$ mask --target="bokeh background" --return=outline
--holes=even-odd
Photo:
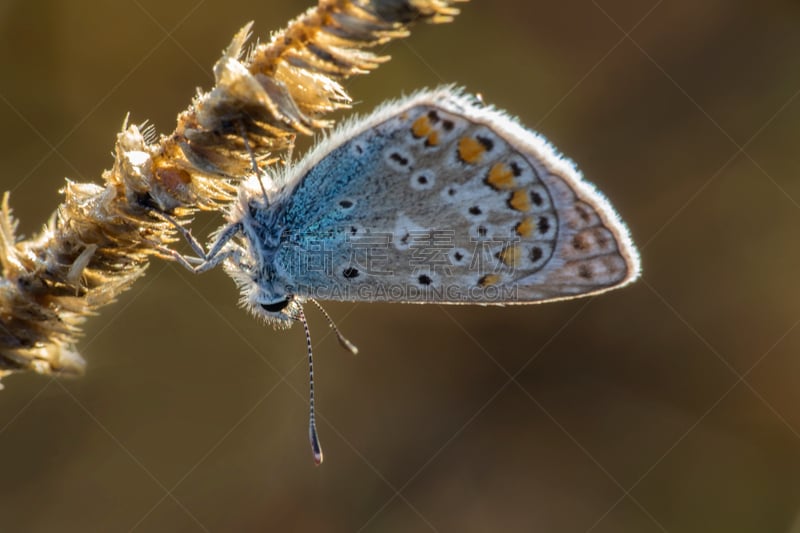
[[[158,261],[130,292],[88,322],[80,348],[89,365],[85,378],[56,381],[37,375],[11,376],[0,398],[0,531],[283,531],[800,532],[800,83],[800,6],[796,1],[658,0],[472,0],[452,25],[417,27],[410,38],[386,47],[394,61],[347,85],[362,111],[416,88],[457,82],[544,133],[608,195],[630,227],[643,256],[644,277],[634,285],[599,297],[540,306],[488,308],[329,303],[326,308],[362,352],[356,358],[340,350],[321,315],[309,308],[316,353],[320,430],[327,461],[314,468],[307,443],[307,375],[303,331],[273,332],[238,309],[236,288],[221,270],[196,277]],[[112,161],[109,150],[126,113],[167,133],[198,87],[211,87],[211,67],[235,31],[250,19],[263,40],[312,1],[0,1],[0,188],[10,190],[23,234],[36,232],[58,203],[63,178],[95,182]],[[195,227],[211,229],[219,219],[201,216]]]

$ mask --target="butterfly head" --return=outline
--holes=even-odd
[[[302,311],[301,300],[293,294],[292,287],[282,282],[276,273],[273,264],[274,255],[279,242],[279,236],[273,234],[275,208],[278,203],[276,196],[277,188],[268,176],[262,175],[260,179],[254,177],[244,182],[240,188],[238,201],[234,203],[229,213],[230,227],[236,227],[236,238],[229,240],[226,246],[231,252],[224,264],[225,269],[238,286],[241,294],[240,304],[252,314],[279,329],[289,328],[297,320]]]
[[[293,294],[292,288],[280,282],[276,277],[271,265],[264,263],[262,258],[255,257],[252,245],[245,236],[241,245],[237,244],[238,252],[231,255],[225,263],[225,269],[237,285],[240,291],[240,305],[249,311],[252,315],[265,321],[277,329],[287,329],[298,319],[302,310],[302,299]]]
[[[284,296],[272,302],[260,302],[254,305],[249,305],[251,313],[261,318],[275,327],[283,329],[288,328],[299,318],[299,314],[302,309],[300,303],[296,297],[289,295]]]

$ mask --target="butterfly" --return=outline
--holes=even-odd
[[[240,185],[238,197],[228,213],[228,223],[216,233],[208,253],[185,232],[199,258],[189,258],[173,253],[178,262],[198,273],[222,263],[240,289],[243,307],[278,328],[287,328],[300,321],[307,335],[311,387],[309,435],[316,463],[323,461],[315,422],[311,344],[302,304],[319,300],[502,305],[538,303],[596,294],[628,284],[639,276],[640,260],[627,229],[608,201],[542,137],[519,124],[514,118],[453,87],[447,86],[421,92],[383,105],[366,117],[350,120],[316,145],[302,160],[272,175],[255,174]],[[352,352],[356,348],[333,326],[341,343]]]

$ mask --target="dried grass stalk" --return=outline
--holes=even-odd
[[[261,165],[270,164],[269,155],[292,148],[297,134],[308,134],[332,124],[321,117],[334,110],[348,107],[351,100],[339,82],[353,75],[367,73],[388,59],[366,50],[408,34],[408,26],[416,21],[447,22],[459,12],[452,5],[463,0],[320,0],[318,5],[291,22],[267,44],[256,44],[247,54],[243,52],[252,24],[239,31],[214,68],[216,84],[210,91],[197,96],[188,109],[180,114],[173,134],[156,138],[155,134],[126,123],[116,139],[114,166],[103,173],[103,184],[66,182],[63,202],[40,234],[28,240],[18,240],[7,192],[0,207],[0,376],[25,369],[45,374],[80,374],[85,364],[74,346],[84,320],[102,306],[110,303],[144,273],[150,258],[175,240],[175,228],[152,214],[154,210],[171,215],[185,224],[196,210],[221,210],[234,198],[237,181],[253,169],[248,144]]]

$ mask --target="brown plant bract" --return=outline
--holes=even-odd
[[[448,22],[459,12],[451,4],[465,0],[320,0],[318,5],[291,22],[267,44],[259,44],[243,55],[251,24],[239,31],[214,68],[216,85],[208,92],[198,95],[188,109],[180,114],[173,134],[156,139],[127,123],[117,136],[114,166],[103,173],[103,184],[68,182],[62,190],[65,198],[39,236],[19,241],[6,192],[0,210],[0,377],[16,371],[29,370],[45,374],[80,374],[85,364],[74,346],[83,321],[100,307],[110,303],[144,273],[151,256],[165,256],[159,250],[175,241],[175,228],[152,214],[153,210],[172,215],[185,224],[196,210],[222,210],[234,197],[237,181],[253,169],[248,145],[261,166],[274,162],[267,157],[292,147],[296,136],[332,125],[322,115],[349,106],[350,98],[339,82],[353,75],[366,73],[388,59],[365,50],[408,34],[408,25],[417,21]]]

